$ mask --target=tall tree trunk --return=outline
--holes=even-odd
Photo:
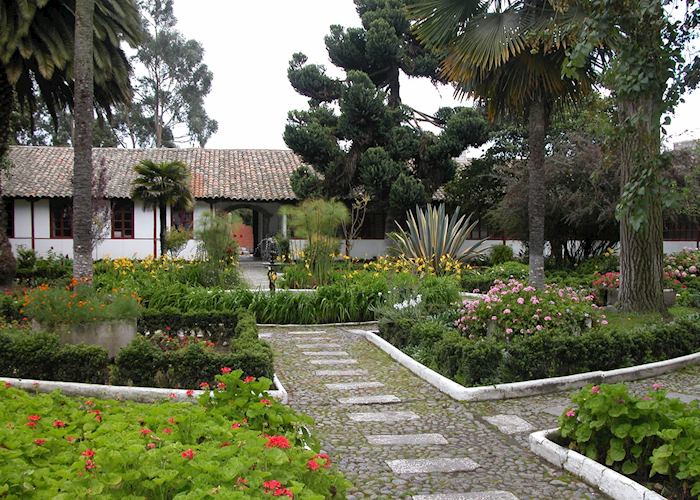
[[[391,71],[388,82],[389,86],[388,101],[388,106],[392,108],[396,108],[401,105],[400,90],[400,72],[398,66],[394,66]]]
[[[7,79],[5,67],[0,62],[0,286],[11,283],[14,278],[16,271],[16,263],[6,231],[6,217],[2,186],[2,176],[6,168],[10,168],[7,159],[11,122],[11,114],[14,107],[14,95],[12,87]]]
[[[93,176],[92,151],[93,120],[93,30],[94,0],[76,0],[75,48],[74,69],[75,78],[74,93],[74,121],[75,125],[73,141],[74,147],[73,189],[73,232],[74,278],[91,281],[93,273],[92,246],[93,214],[93,196],[92,192]]]
[[[164,203],[159,203],[159,213],[160,235],[160,252],[161,256],[165,255],[167,247],[166,238],[167,240],[167,205]]]
[[[664,311],[663,292],[663,226],[661,201],[657,190],[646,189],[640,204],[645,209],[645,221],[639,229],[635,230],[631,222],[629,214],[623,214],[620,220],[620,280],[619,307],[626,311]],[[620,115],[624,130],[620,148],[620,163],[621,185],[623,191],[628,183],[636,179],[636,174],[649,167],[649,163],[659,158],[660,148],[659,114],[653,98],[649,97],[633,100],[621,100],[620,105]],[[657,182],[660,172],[652,167],[656,177],[653,182]]]
[[[528,114],[528,143],[529,147],[528,166],[528,211],[529,233],[529,284],[539,289],[544,289],[544,236],[545,214],[545,177],[544,168],[545,146],[545,138],[547,122],[547,110],[543,101],[539,99],[531,104]]]

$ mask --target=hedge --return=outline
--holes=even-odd
[[[165,351],[145,336],[139,336],[117,354],[114,365],[110,365],[108,354],[105,349],[92,345],[61,345],[58,335],[52,333],[4,330],[0,332],[0,376],[20,378],[102,384],[107,383],[156,387],[197,388],[203,380],[212,384],[223,366],[242,370],[247,375],[272,378],[274,372],[271,346],[259,339],[254,317],[249,312],[237,312],[237,321],[226,338],[233,339],[225,349],[206,347],[204,342],[196,342],[177,350]]]
[[[192,343],[180,349],[164,351],[146,337],[141,335],[119,352],[115,360],[115,369],[113,375],[113,382],[119,384],[158,387],[189,388],[198,388],[200,383],[205,382],[213,384],[215,376],[219,374],[222,367],[242,370],[247,375],[272,378],[274,371],[272,350],[267,343],[258,339],[258,332],[254,316],[247,311],[238,311],[229,316],[236,315],[236,323],[232,330],[227,331],[222,337],[233,339],[226,352],[203,346],[203,342]],[[199,317],[194,313],[193,318]]]
[[[109,359],[108,352],[102,347],[91,345],[84,345],[60,344],[58,335],[49,333],[7,332],[0,331],[0,375],[5,377],[74,382],[103,384],[107,381],[109,370]]]
[[[414,325],[380,323],[381,336],[400,348],[422,347],[426,352],[425,357],[431,368],[464,385],[470,386],[512,382],[568,375],[597,370],[610,370],[683,356],[700,350],[700,314],[695,314],[669,323],[622,331],[601,329],[595,329],[578,336],[565,332],[516,337],[507,343],[491,338],[472,340],[464,337],[455,329],[429,321],[418,322]],[[438,328],[442,328],[442,334],[437,341]]]

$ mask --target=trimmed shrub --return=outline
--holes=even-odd
[[[501,264],[513,260],[513,252],[512,248],[508,245],[503,244],[501,245],[495,245],[490,248],[490,261],[493,266]]]
[[[0,332],[0,375],[8,377],[87,383],[105,383],[108,373],[109,359],[107,351],[99,346],[89,345],[61,345],[57,335],[49,333],[32,333],[25,331],[16,332]]]
[[[429,326],[424,322],[396,322],[391,324],[380,320],[380,331],[383,338],[402,349],[420,347],[429,351],[423,358],[430,360],[430,367],[460,383],[468,386],[512,382],[568,375],[597,370],[610,370],[683,356],[700,350],[700,314],[695,314],[669,323],[622,331],[597,328],[578,335],[560,331],[513,337],[509,343],[490,337],[472,340],[463,336],[455,329],[442,325],[442,336],[437,340],[439,326]]]
[[[237,310],[232,312],[224,311],[195,311],[182,313],[173,308],[168,308],[156,311],[147,309],[138,321],[138,330],[143,333],[153,333],[159,330],[174,333],[195,334],[202,334],[206,339],[217,343],[238,336],[238,325],[241,318],[241,311]]]
[[[448,310],[452,310],[459,301],[460,297],[460,287],[457,279],[451,276],[432,276],[428,275],[419,282],[417,290],[421,297],[424,310],[429,315],[437,314]]]

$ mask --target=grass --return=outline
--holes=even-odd
[[[665,323],[674,319],[681,318],[700,311],[694,308],[679,306],[674,306],[669,308],[665,316],[660,313],[635,313],[615,311],[606,312],[610,327],[619,330],[628,329],[632,329],[653,324]]]

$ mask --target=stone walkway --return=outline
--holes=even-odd
[[[343,328],[306,328],[266,329],[262,326],[261,330],[276,352],[276,371],[289,393],[291,407],[311,415],[316,421],[315,433],[354,486],[349,495],[350,499],[411,498],[422,500],[497,499],[501,500],[599,498],[604,496],[561,470],[556,469],[529,452],[526,438],[530,431],[555,427],[557,419],[567,404],[569,392],[531,398],[479,403],[462,403],[455,401],[415,376],[365,340]],[[655,379],[673,390],[684,393],[687,398],[700,396],[700,369],[694,368]],[[653,380],[630,384],[637,390],[645,390]]]
[[[265,290],[269,290],[269,282],[267,274],[268,264],[257,259],[251,256],[241,256],[239,262],[239,266],[242,272],[244,280],[246,281],[251,289],[256,290],[260,289]]]

